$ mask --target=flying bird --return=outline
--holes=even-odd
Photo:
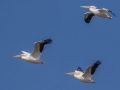
[[[104,18],[112,19],[112,17],[108,16],[108,13],[110,13],[114,15],[116,18],[116,15],[110,10],[105,8],[99,9],[98,10],[96,6],[95,6],[79,6],[82,8],[89,8],[90,12],[86,12],[84,15],[84,20],[86,23],[90,23],[91,20],[93,16],[96,16],[94,15]]]
[[[86,71],[84,73],[81,67],[80,66],[74,71],[76,72],[69,72],[65,74],[72,75],[80,81],[86,83],[95,83],[92,79],[91,80],[92,76],[95,72],[97,68],[101,63],[101,61],[97,60],[99,61],[97,61],[91,65],[87,67]]]
[[[45,63],[41,60],[39,60],[40,57],[44,48],[44,45],[49,44],[52,42],[52,39],[45,39],[47,40],[42,40],[34,43],[34,48],[32,52],[33,53],[25,52],[27,51],[22,51],[22,54],[14,56],[12,57],[17,58],[21,58],[26,61],[34,64],[43,64]]]

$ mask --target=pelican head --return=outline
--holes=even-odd
[[[95,6],[79,6],[82,8],[98,8]]]
[[[77,73],[75,72],[68,72],[64,74],[73,75],[77,75]]]
[[[22,58],[20,57],[25,56],[25,54],[20,54],[12,57],[17,58]]]

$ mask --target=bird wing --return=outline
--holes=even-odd
[[[98,10],[101,12],[106,13],[108,13],[106,14],[110,13],[114,15],[116,18],[116,16],[111,10],[104,8]]]
[[[108,9],[104,8],[100,9],[98,9],[99,12],[104,13],[108,13]]]
[[[89,78],[93,77],[92,76],[95,72],[97,68],[101,63],[99,60],[97,61],[93,64],[87,67],[87,68],[84,74],[83,73],[83,77]]]
[[[80,66],[75,70],[82,72],[83,72],[82,68]]]
[[[82,76],[84,73],[81,67],[79,66],[75,71],[77,74]]]
[[[110,10],[107,11],[112,14],[116,17],[116,15]]]
[[[92,12],[86,12],[84,15],[84,20],[86,23],[90,23],[91,20],[94,15]]]
[[[38,60],[39,60],[41,54],[44,48],[44,45],[47,44],[51,43],[53,41],[51,39],[48,39],[40,41],[34,43],[34,48],[31,54],[31,56],[32,56]]]

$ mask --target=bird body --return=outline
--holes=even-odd
[[[105,14],[103,13],[102,13],[98,10],[100,9],[89,8],[90,12],[91,12],[95,15],[97,16],[101,16],[101,17]]]
[[[95,15],[103,18],[111,18],[107,15],[108,13],[108,12],[104,10],[99,9],[89,8],[90,12],[91,12]]]
[[[80,66],[74,71],[76,72],[69,72],[65,74],[72,75],[77,79],[82,82],[87,83],[95,83],[91,78],[94,73],[95,73],[96,69],[101,63],[99,60],[97,61],[93,64],[87,67],[86,71],[84,73]]]
[[[26,53],[25,55],[21,57],[22,59],[28,62],[36,64],[43,64],[44,62],[40,60],[38,60],[32,56],[31,55],[30,53]],[[25,51],[24,50],[24,52],[25,52]]]
[[[77,74],[74,74],[74,77],[80,81],[86,83],[92,83],[93,81],[89,78],[84,77],[83,74],[85,73],[78,71],[77,72],[75,71]]]
[[[34,51],[33,49],[32,53],[26,52],[27,51],[22,51],[23,54],[17,55],[12,57],[17,58],[21,58],[26,61],[31,63],[38,64],[43,64],[45,63],[41,60],[39,60],[39,59],[44,48],[44,45],[49,44],[53,41],[51,39],[47,39],[45,40],[39,41],[34,43]]]
[[[83,8],[89,8],[90,12],[86,12],[84,16],[84,20],[86,23],[90,23],[91,20],[93,16],[96,16],[94,15],[104,18],[112,19],[112,17],[108,16],[108,13],[110,13],[114,15],[115,16],[117,16],[113,13],[112,12],[112,11],[105,8],[99,9],[98,10],[96,6],[80,6]]]

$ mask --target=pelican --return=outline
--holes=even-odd
[[[40,57],[44,48],[44,45],[49,44],[53,41],[50,39],[45,39],[47,40],[42,40],[34,43],[34,48],[32,52],[33,53],[25,52],[27,51],[22,51],[22,54],[20,54],[12,57],[17,58],[21,58],[26,61],[34,64],[43,64],[45,63],[41,60],[39,60]]]
[[[84,15],[84,20],[86,23],[90,23],[91,20],[93,16],[96,16],[94,15],[104,18],[112,19],[112,17],[108,16],[108,13],[110,13],[114,15],[115,17],[117,16],[113,13],[112,12],[112,11],[105,8],[99,9],[98,10],[96,6],[79,6],[82,8],[89,8],[90,12],[86,12]]]
[[[80,81],[86,83],[96,83],[91,79],[93,74],[95,73],[96,69],[101,63],[101,61],[97,60],[99,61],[97,61],[91,65],[87,67],[86,71],[84,73],[81,67],[80,66],[74,71],[76,72],[69,72],[65,74],[72,75]]]

